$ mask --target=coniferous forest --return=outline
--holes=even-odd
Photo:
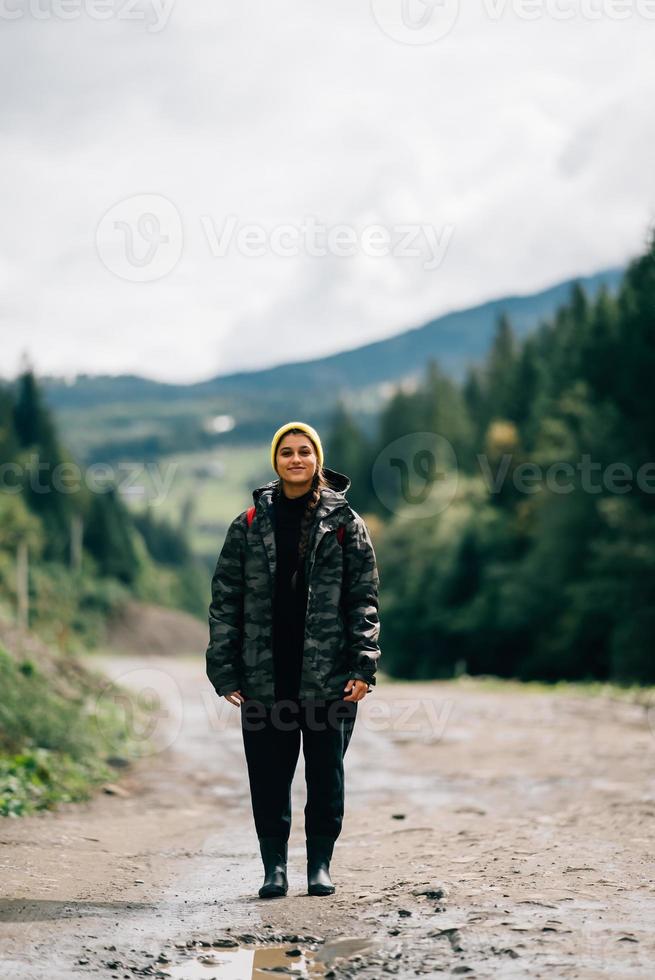
[[[365,437],[343,406],[336,414],[328,456],[354,479],[350,499],[357,510],[373,517],[381,581],[385,669],[397,678],[445,678],[463,672],[542,680],[610,680],[622,683],[655,683],[655,413],[652,394],[655,377],[655,239],[645,254],[630,264],[617,295],[602,291],[591,303],[578,286],[554,318],[518,343],[508,319],[500,318],[492,347],[484,363],[471,367],[463,384],[453,383],[433,361],[415,390],[399,390],[383,411],[375,438]],[[387,486],[382,502],[374,462],[389,444],[409,433],[436,432],[453,448],[458,483],[452,501],[438,515],[419,517],[397,481],[397,506],[389,503]]]
[[[3,477],[0,495],[0,604],[5,619],[11,620],[23,602],[26,608],[24,623],[63,651],[94,646],[102,639],[107,617],[131,596],[205,615],[204,589],[206,574],[204,566],[192,557],[182,528],[153,515],[150,508],[133,514],[122,501],[110,472],[82,467],[66,449],[32,371],[27,369],[14,383],[0,387],[0,459]]]
[[[449,677],[463,672],[542,680],[610,680],[622,683],[655,683],[655,421],[651,393],[655,369],[655,239],[644,255],[632,262],[617,293],[603,289],[591,300],[578,284],[553,319],[519,340],[507,315],[498,320],[493,343],[483,363],[472,364],[462,382],[452,379],[431,359],[418,383],[399,385],[379,416],[373,432],[340,402],[324,439],[328,463],[352,477],[348,500],[371,524],[380,570],[384,668],[392,676],[410,678]],[[0,495],[0,591],[7,616],[19,605],[17,570],[21,545],[29,555],[29,625],[63,648],[96,644],[108,614],[129,596],[183,608],[205,619],[209,577],[205,564],[192,555],[183,524],[128,510],[113,487],[74,486],[82,471],[66,450],[32,372],[28,369],[13,384],[0,387],[0,453],[3,465],[3,491]],[[414,502],[445,473],[455,479],[456,489],[439,512],[423,512]],[[426,471],[417,461],[424,433],[436,434],[449,451]],[[388,448],[406,444],[403,479],[377,465]]]

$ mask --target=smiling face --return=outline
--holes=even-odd
[[[276,467],[283,484],[285,493],[289,496],[299,496],[309,490],[314,475],[318,466],[318,458],[312,442],[306,434],[286,433],[279,442],[276,452]]]

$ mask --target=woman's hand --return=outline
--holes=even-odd
[[[344,689],[346,691],[350,691],[349,695],[343,698],[343,700],[352,702],[362,700],[368,692],[368,682],[357,679],[349,679]]]
[[[239,690],[227,694],[223,696],[227,701],[236,706],[239,706],[245,699]]]

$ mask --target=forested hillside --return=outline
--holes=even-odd
[[[591,678],[653,683],[655,626],[655,424],[649,396],[655,358],[655,256],[652,244],[648,254],[631,263],[617,290],[595,283],[592,296],[577,282],[552,317],[531,332],[518,331],[505,312],[498,317],[489,354],[458,379],[431,358],[418,381],[397,387],[373,425],[333,397],[325,400],[324,439],[327,463],[351,476],[350,502],[371,523],[381,568],[384,669],[407,678],[447,677],[463,671],[542,679]],[[0,390],[0,450],[4,464],[4,491],[0,496],[0,601],[6,616],[18,615],[45,638],[64,648],[97,643],[109,612],[130,597],[187,609],[205,620],[210,578],[207,563],[192,556],[186,532],[191,501],[164,520],[147,511],[128,510],[112,483],[98,478],[93,467],[81,468],[62,444],[32,372]],[[228,497],[230,519],[250,502],[250,479]],[[220,476],[209,475],[216,507],[227,492]],[[222,544],[212,536],[212,562]]]
[[[406,678],[446,677],[463,671],[540,679],[609,679],[625,682],[655,683],[655,413],[651,402],[655,365],[655,238],[646,254],[631,263],[615,297],[603,289],[592,301],[578,285],[553,318],[528,337],[517,339],[509,318],[500,318],[489,356],[459,384],[445,375],[433,361],[416,391],[397,393],[383,412],[375,439],[367,439],[352,416],[342,410],[332,433],[328,459],[354,477],[351,498],[358,511],[380,517],[374,521],[382,587],[382,643],[386,670]],[[396,463],[412,475],[412,498],[398,479],[388,480],[378,462],[392,446]],[[432,514],[416,504],[416,492],[426,484],[436,495]],[[443,436],[441,459],[425,434]],[[456,490],[439,511],[439,493],[451,492],[456,478]]]
[[[270,368],[223,374],[195,384],[168,384],[133,375],[113,376],[79,375],[73,379],[42,378],[44,396],[65,429],[67,445],[85,462],[125,459],[148,460],[179,452],[200,451],[260,444],[269,438],[270,418],[303,418],[311,414],[315,427],[328,426],[333,401],[341,396],[369,433],[374,429],[376,415],[387,399],[390,387],[421,374],[428,358],[437,359],[444,373],[460,380],[467,366],[485,356],[491,343],[496,318],[503,313],[511,317],[515,331],[522,336],[534,330],[564,302],[572,281],[566,281],[526,295],[505,296],[433,318],[426,323],[374,342],[326,356],[276,365]],[[624,270],[611,267],[579,280],[591,297],[603,286],[613,293]],[[278,326],[274,321],[266,325],[264,344],[268,345]]]
[[[0,387],[0,458],[2,462],[2,491],[0,495],[0,612],[10,620],[15,618],[61,649],[92,646],[102,637],[107,614],[131,596],[204,614],[204,571],[190,553],[182,529],[155,517],[150,509],[132,516],[120,498],[111,469],[81,467],[62,443],[33,373],[27,370],[13,384]]]

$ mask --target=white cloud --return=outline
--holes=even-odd
[[[379,30],[365,3],[302,4],[257,0],[240,7],[200,1],[175,5],[163,31],[151,33],[144,22],[82,17],[70,22],[24,18],[2,25],[0,42],[0,105],[4,134],[0,168],[0,307],[5,373],[16,370],[26,348],[40,372],[133,371],[168,380],[197,380],[222,372],[324,354],[396,333],[437,314],[507,292],[526,292],[566,277],[623,261],[641,248],[653,210],[655,64],[651,56],[654,24],[634,15],[626,20],[521,20],[509,7],[497,22],[486,16],[483,4],[467,5],[450,35],[432,45],[397,44]],[[229,214],[269,231],[281,223],[299,227],[307,216],[332,225],[425,223],[455,229],[444,262],[429,272],[419,258],[245,256],[233,248],[222,259],[212,256],[200,219],[205,214],[219,229]],[[174,203],[182,218],[184,241],[181,259],[165,279],[146,283],[122,282],[101,263],[95,248],[96,225],[113,203],[138,194],[160,194]]]

